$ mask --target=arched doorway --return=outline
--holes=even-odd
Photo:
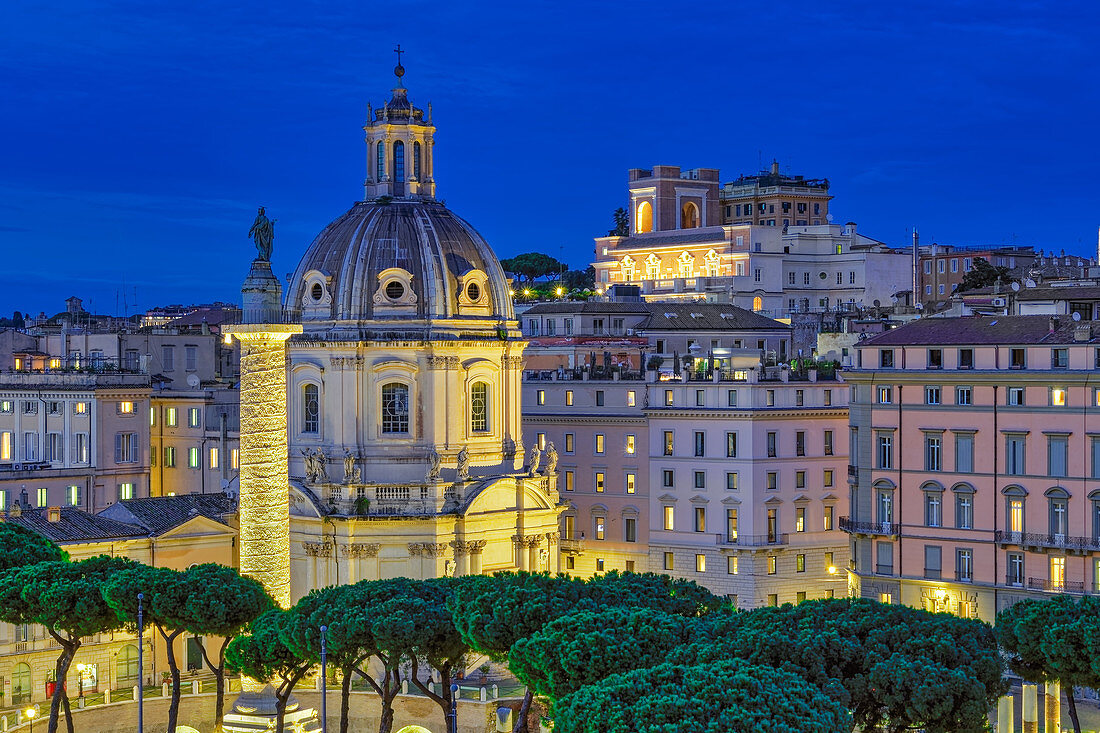
[[[32,675],[30,666],[25,663],[19,663],[15,667],[12,673],[12,704],[19,704],[30,701],[32,692]]]
[[[122,647],[117,654],[116,659],[116,680],[118,686],[131,686],[136,683],[140,676],[139,660],[137,647],[131,643]]]

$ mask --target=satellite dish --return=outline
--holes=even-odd
[[[191,388],[195,388],[199,386],[200,382],[199,377],[195,374],[189,374],[186,381]]]
[[[834,218],[832,213],[826,215],[827,222],[832,223],[832,222]]]
[[[1027,278],[1024,282],[1024,286],[1028,288],[1032,288],[1036,287],[1036,283],[1032,278]]]
[[[881,304],[879,299],[874,299],[873,301],[873,305],[876,307],[880,307]]]
[[[1014,292],[1018,292],[1020,289],[1020,284],[1017,282],[1012,282],[1010,286],[1011,288]]]
[[[1072,320],[1076,322],[1081,320],[1081,313],[1079,312],[1074,312],[1071,316]]]
[[[924,308],[924,304],[917,302],[914,307],[918,310],[922,310]]]

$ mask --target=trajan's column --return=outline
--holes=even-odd
[[[282,323],[281,285],[271,270],[270,260],[274,226],[261,208],[249,234],[255,241],[258,253],[242,289],[243,302],[242,323],[225,329],[241,343],[239,511],[240,572],[261,582],[279,606],[285,609],[291,605],[289,533],[289,493],[287,429],[286,340],[303,330],[301,326]]]
[[[242,324],[225,328],[225,332],[237,338],[241,344],[239,514],[239,572],[259,581],[279,606],[285,609],[291,606],[289,530],[289,490],[287,424],[286,340],[303,329],[300,325],[286,324],[281,303],[282,287],[271,271],[270,259],[273,241],[273,225],[261,208],[249,234],[255,241],[258,252],[242,289]],[[243,676],[241,693],[222,722],[226,733],[251,733],[275,728],[276,698],[271,686]],[[295,699],[288,701],[284,730],[320,731],[314,709],[300,710]]]

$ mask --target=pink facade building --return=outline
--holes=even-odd
[[[1045,316],[1010,316],[995,318],[925,318],[866,340],[858,347],[858,368],[844,372],[849,385],[852,452],[849,473],[851,514],[840,522],[851,538],[850,586],[855,595],[992,620],[998,611],[1021,599],[1055,592],[1094,593],[1100,588],[1100,379],[1100,323]]]

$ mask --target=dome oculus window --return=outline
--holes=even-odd
[[[322,285],[316,282],[311,289],[311,296],[314,301],[319,301],[322,299],[324,292]]]
[[[480,299],[481,293],[480,286],[475,282],[470,282],[466,288],[466,293],[469,300],[476,303]]]
[[[396,301],[402,298],[405,292],[405,286],[400,281],[392,280],[385,287],[385,295],[391,300]]]

